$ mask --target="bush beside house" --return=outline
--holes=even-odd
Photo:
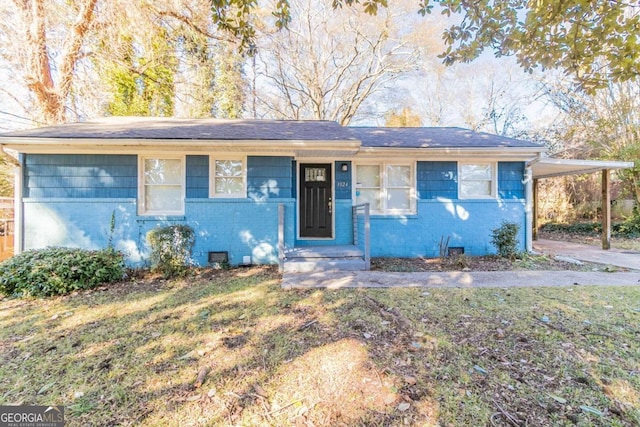
[[[123,278],[125,271],[124,255],[120,252],[110,248],[99,250],[89,250],[74,248],[49,247],[44,249],[26,251],[5,261],[0,264],[0,294],[23,297],[40,297],[66,294],[74,291],[93,288],[101,284],[118,281]]]

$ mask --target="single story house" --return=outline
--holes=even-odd
[[[495,253],[490,232],[504,221],[519,223],[521,249],[531,248],[532,163],[546,150],[540,144],[457,128],[406,128],[344,127],[330,121],[278,121],[113,117],[99,120],[0,134],[0,147],[16,158],[16,251],[52,246],[103,248],[110,242],[125,253],[133,266],[146,261],[146,233],[155,227],[170,224],[188,224],[197,232],[193,255],[195,263],[205,265],[226,252],[230,264],[277,263],[290,251],[308,248],[360,248],[369,256],[437,257],[447,245],[472,256]]]

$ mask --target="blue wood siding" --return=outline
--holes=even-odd
[[[194,156],[186,156],[186,198],[209,198],[209,156],[203,155]]]
[[[292,181],[291,188],[291,197],[293,198],[297,198],[297,161],[292,159],[291,166]]]
[[[335,161],[335,198],[339,200],[350,200],[352,197],[352,165],[350,161]],[[347,172],[342,172],[341,169],[342,164],[347,164],[348,168]]]
[[[524,162],[498,162],[498,194],[501,199],[525,199],[525,191],[524,178],[525,166]]]
[[[451,199],[458,199],[457,170],[457,162],[429,161],[419,161],[417,164],[417,189],[420,199],[434,199],[440,197]]]
[[[137,156],[133,155],[62,155],[40,154],[25,154],[23,171],[24,175],[24,198],[135,198],[137,194]]]
[[[247,177],[248,197],[254,200],[259,200],[288,198],[292,198],[292,157],[275,157],[249,156],[247,159]]]

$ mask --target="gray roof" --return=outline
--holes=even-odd
[[[187,140],[307,140],[338,141],[354,139],[347,129],[332,121],[249,120],[199,119],[191,119],[148,117],[109,117],[92,121],[37,128],[0,134],[2,137],[47,138],[82,139],[86,138],[103,139],[164,139]]]
[[[0,134],[1,138],[101,139],[175,140],[278,141],[296,140],[301,141],[361,141],[362,147],[383,148],[498,148],[502,147],[541,148],[541,144],[453,127],[424,127],[402,128],[367,127],[344,127],[331,121],[247,120],[191,119],[147,117],[110,117],[92,121],[31,129]]]
[[[362,141],[362,147],[419,148],[486,148],[507,147],[538,148],[543,146],[536,143],[491,134],[453,127],[420,127],[398,128],[352,127],[351,132],[354,137]]]

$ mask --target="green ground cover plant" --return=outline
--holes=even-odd
[[[570,224],[560,223],[547,223],[541,228],[545,231],[550,232],[557,232],[590,235],[596,235],[602,232],[602,224],[599,222],[579,222]],[[634,215],[630,216],[623,221],[612,223],[611,230],[613,237],[624,238],[636,238],[640,237],[640,214],[634,212]]]
[[[122,280],[125,272],[124,258],[122,253],[110,248],[101,250],[88,250],[76,248],[49,247],[49,248],[26,251],[0,263],[0,294],[15,296],[38,297],[67,294],[74,291],[92,288],[101,284]]]
[[[3,299],[0,308],[0,404],[65,404],[69,427],[91,425],[180,426],[292,426],[303,425],[396,426],[409,425],[432,426],[635,426],[640,424],[640,288],[603,286],[558,288],[478,289],[364,289],[282,291],[275,269],[196,270],[188,279],[165,280],[149,275],[71,295],[39,300]]]

